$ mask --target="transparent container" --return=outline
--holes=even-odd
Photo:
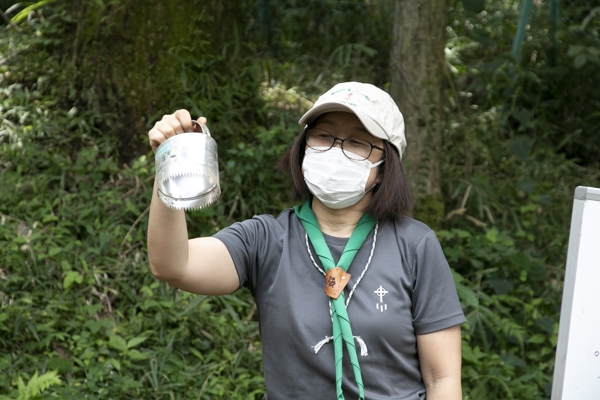
[[[199,209],[213,204],[219,197],[221,193],[220,186],[218,160],[217,145],[206,126],[194,121],[193,122],[201,128],[202,132],[189,132],[176,135],[164,141],[158,148],[155,155],[156,174],[158,194],[161,201],[169,208],[180,210],[190,210]]]

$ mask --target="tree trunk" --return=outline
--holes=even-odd
[[[100,129],[119,138],[119,155],[122,161],[128,161],[148,151],[146,132],[150,124],[149,117],[155,119],[167,110],[171,112],[178,108],[189,108],[195,118],[204,114],[214,124],[217,115],[222,116],[222,111],[211,113],[211,107],[225,103],[225,99],[232,98],[233,105],[221,108],[231,109],[244,116],[252,112],[258,84],[242,72],[249,62],[240,43],[244,42],[243,34],[244,18],[240,1],[156,0],[139,1],[125,0],[107,4],[91,0],[73,3],[69,11],[76,25],[71,33],[74,39],[64,49],[64,58],[69,60],[66,74],[72,77],[70,99],[78,108],[95,111],[104,118]],[[235,86],[234,91],[225,85]],[[217,74],[225,84],[217,80]]]
[[[393,40],[390,62],[391,78],[391,94],[397,103],[405,119],[407,147],[403,160],[415,203],[414,215],[434,228],[439,227],[444,215],[444,206],[440,186],[441,138],[443,123],[442,113],[445,30],[447,23],[447,4],[445,0],[396,0]]]

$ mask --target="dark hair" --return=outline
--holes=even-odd
[[[409,215],[411,208],[411,198],[410,191],[403,172],[402,163],[396,148],[384,139],[384,146],[385,150],[384,161],[379,167],[379,172],[382,176],[382,181],[374,187],[372,197],[364,211],[379,220],[383,218],[399,219],[403,216]],[[291,193],[294,201],[302,201],[312,196],[310,191],[304,180],[302,166],[306,145],[306,129],[297,136],[292,145],[277,164],[277,171],[289,174],[291,181]]]

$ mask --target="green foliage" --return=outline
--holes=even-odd
[[[515,398],[544,398],[548,393],[553,367],[557,323],[555,306],[556,282],[552,285],[543,285],[550,277],[543,261],[520,249],[519,243],[527,235],[523,232],[514,235],[492,228],[477,234],[456,228],[449,231],[439,231],[449,261],[456,269],[455,279],[459,295],[465,308],[467,323],[463,332],[463,375],[468,383],[466,393],[477,399],[488,398],[492,399],[508,397],[507,390]]]
[[[415,206],[413,210],[418,219],[433,229],[436,230],[440,229],[444,216],[444,201],[440,193],[438,196],[426,195]]]
[[[564,6],[560,11],[562,17],[553,24],[548,23],[549,8],[545,7],[534,7],[531,23],[521,50],[523,56],[519,65],[515,65],[509,54],[514,31],[514,24],[518,17],[517,2],[492,1],[486,4],[485,10],[477,14],[470,14],[466,20],[462,20],[462,4],[457,1],[451,13],[449,59],[461,90],[452,95],[454,104],[464,103],[458,112],[466,111],[463,107],[483,107],[483,111],[492,106],[499,112],[503,120],[502,133],[523,134],[534,140],[548,143],[556,151],[563,153],[570,159],[575,159],[581,165],[597,166],[600,162],[600,145],[596,133],[600,127],[600,116],[597,111],[600,101],[594,88],[600,84],[596,60],[600,48],[598,11],[588,5]],[[458,98],[466,95],[471,96],[466,99]]]
[[[139,138],[162,115],[183,107],[207,118],[218,145],[223,195],[216,206],[187,214],[190,236],[211,234],[235,221],[261,213],[276,213],[289,204],[285,181],[272,168],[299,130],[296,120],[321,91],[336,81],[358,79],[386,87],[394,1],[228,2],[222,15],[200,1],[189,1],[199,7],[186,24],[172,24],[178,33],[156,39],[166,28],[151,29],[131,16],[135,1],[40,2],[16,19],[19,7],[9,13],[16,23],[0,32],[0,364],[0,396],[51,396],[67,399],[96,398],[261,398],[264,389],[255,305],[247,292],[215,298],[186,294],[154,279],[147,266],[145,235],[153,175],[152,155],[124,141],[124,132]],[[578,185],[600,186],[598,127],[598,11],[576,1],[565,7],[555,25],[549,25],[547,8],[535,6],[518,65],[509,57],[519,13],[518,2],[457,0],[450,4],[447,52],[448,83],[442,171],[444,203],[418,204],[442,222],[439,236],[449,261],[468,322],[463,328],[463,384],[465,399],[540,399],[549,398],[573,189]],[[146,22],[153,19],[153,1],[138,10]],[[166,14],[182,4],[161,2]]]
[[[171,395],[213,398],[228,393],[233,398],[249,398],[262,391],[262,376],[247,371],[260,371],[260,350],[251,301],[246,294],[212,299],[176,291],[155,280],[149,272],[144,251],[146,222],[144,218],[150,194],[151,167],[146,157],[141,157],[129,167],[118,168],[116,162],[105,151],[113,145],[110,140],[89,142],[69,159],[64,155],[46,152],[48,140],[38,140],[20,148],[4,143],[2,149],[3,160],[11,159],[11,165],[2,170],[2,180],[12,191],[2,190],[1,257],[4,261],[0,283],[1,330],[0,390],[8,390],[32,366],[58,370],[69,385],[50,389],[61,398],[102,398],[106,395],[121,398],[151,398]]]
[[[61,84],[69,80],[45,52],[35,53],[48,37],[65,31],[66,13],[59,7],[60,14],[52,14],[46,9],[36,11],[19,34],[12,30],[2,32],[2,55],[29,54],[29,59],[2,65],[0,101],[0,260],[0,395],[10,396],[31,389],[45,389],[48,395],[63,399],[100,398],[261,398],[264,390],[260,359],[261,353],[253,303],[247,292],[220,298],[209,298],[183,293],[155,280],[148,268],[145,249],[148,206],[152,189],[153,165],[149,156],[139,154],[133,162],[123,165],[118,160],[118,136],[104,134],[106,117],[103,110],[79,102],[82,98],[70,98]],[[213,214],[192,216],[195,232],[213,232],[225,218]],[[258,164],[247,170],[235,171],[242,187],[252,187],[254,178],[269,182]],[[258,137],[271,147],[285,130],[259,131]],[[65,384],[48,386],[56,375],[55,370]],[[222,109],[240,102],[241,98],[220,104]],[[264,149],[259,153],[269,158],[272,150]],[[49,45],[62,42],[54,37]]]
[[[40,394],[52,386],[61,384],[61,380],[57,375],[58,371],[51,371],[39,376],[37,370],[26,385],[20,375],[18,378],[18,391],[13,395],[16,400],[26,400],[41,399]],[[0,396],[0,400],[9,400],[10,398],[6,396]]]
[[[22,21],[27,18],[34,11],[43,7],[54,0],[44,0],[32,3],[21,10],[13,17],[11,18],[11,22],[18,23]]]
[[[144,398],[179,393],[183,395],[204,392],[204,398],[214,398],[219,393],[233,393],[232,398],[245,398],[261,388],[262,379],[258,373],[249,377],[247,370],[260,370],[260,355],[256,325],[252,318],[252,305],[246,295],[219,299],[210,299],[175,291],[156,281],[149,272],[143,247],[145,240],[145,210],[150,194],[150,166],[146,157],[139,158],[132,166],[119,169],[114,159],[104,152],[112,145],[110,141],[89,143],[71,158],[46,151],[48,141],[40,141],[18,148],[4,143],[2,150],[3,160],[11,159],[11,165],[2,170],[2,181],[13,190],[2,190],[1,257],[4,261],[0,283],[1,331],[0,387],[8,389],[32,366],[57,369],[69,384],[52,390],[61,398],[99,398],[105,396]]]
[[[394,1],[388,0],[374,2],[357,0],[344,1],[332,0],[314,0],[308,1],[286,0],[277,2],[261,1],[244,2],[251,17],[246,28],[256,42],[256,47],[260,55],[269,65],[265,72],[266,80],[269,84],[281,83],[286,87],[300,87],[311,93],[321,93],[338,82],[346,80],[356,80],[369,81],[382,86],[388,84],[389,53],[391,48]]]
[[[448,106],[451,113],[444,139],[444,191],[447,195],[445,228],[439,235],[450,263],[456,272],[455,279],[468,321],[463,333],[463,371],[464,393],[470,399],[524,398],[543,399],[550,396],[563,277],[573,192],[576,186],[600,186],[593,132],[598,122],[587,107],[598,103],[600,97],[588,91],[589,75],[585,78],[576,71],[576,64],[555,66],[559,59],[573,57],[575,51],[588,51],[578,47],[569,51],[569,46],[590,41],[594,36],[570,37],[568,45],[556,48],[557,42],[546,22],[547,9],[534,9],[531,25],[522,49],[523,58],[519,66],[508,56],[518,11],[514,3],[491,1],[479,13],[467,13],[464,22],[463,2],[455,2],[451,10],[451,25],[447,61],[453,77]],[[584,151],[570,146],[578,137],[572,131],[578,131],[589,147]],[[571,88],[575,88],[581,97],[571,97]],[[568,30],[567,26],[560,24],[557,28]]]

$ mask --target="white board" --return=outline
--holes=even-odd
[[[551,400],[600,400],[600,188],[578,187],[575,191],[564,284]]]

